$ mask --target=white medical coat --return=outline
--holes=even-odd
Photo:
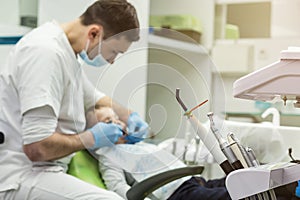
[[[54,22],[48,22],[24,36],[16,45],[9,55],[7,65],[1,70],[0,77],[0,92],[1,96],[0,105],[0,131],[4,133],[5,137],[5,143],[0,145],[0,192],[11,189],[17,189],[21,180],[23,175],[32,170],[40,170],[61,171],[65,170],[70,158],[51,162],[39,163],[40,167],[33,167],[37,163],[32,163],[23,152],[22,148],[23,144],[29,144],[43,139],[49,137],[52,133],[42,134],[37,130],[35,135],[24,135],[21,127],[22,121],[22,115],[28,110],[47,105],[52,107],[57,118],[56,131],[61,133],[72,134],[78,133],[84,131],[85,125],[85,110],[93,104],[105,95],[95,89],[87,79],[65,34],[58,24]]]

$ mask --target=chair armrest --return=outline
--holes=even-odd
[[[126,195],[128,199],[129,200],[142,200],[146,197],[151,193],[162,186],[177,179],[187,176],[193,175],[200,174],[203,172],[204,168],[203,166],[188,166],[190,167],[186,167],[175,169],[158,174],[150,177],[134,185],[127,191]]]

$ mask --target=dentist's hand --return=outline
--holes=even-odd
[[[94,139],[94,147],[93,145],[92,149],[100,148],[106,146],[111,146],[115,144],[122,135],[122,127],[119,125],[112,123],[108,124],[106,123],[100,122],[95,125],[92,128],[88,129],[93,135]]]
[[[128,119],[127,123],[128,131],[128,135],[124,138],[126,139],[128,144],[133,144],[140,141],[144,140],[147,135],[149,131],[149,125],[143,120],[140,117],[137,112],[132,112],[134,113],[131,113]]]

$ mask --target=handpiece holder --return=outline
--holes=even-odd
[[[281,163],[261,165],[260,166],[247,168],[236,170],[232,172],[227,176],[226,181],[226,186],[228,191],[230,195],[233,200],[241,199],[247,197],[281,186],[300,180],[300,165],[295,163]]]

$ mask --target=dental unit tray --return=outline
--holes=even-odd
[[[226,186],[229,193],[232,199],[235,200],[240,199],[260,193],[268,190],[300,180],[300,165],[295,163],[278,163],[272,164],[261,165],[257,167],[253,167],[242,169],[237,170],[232,172],[227,176],[226,181]]]

